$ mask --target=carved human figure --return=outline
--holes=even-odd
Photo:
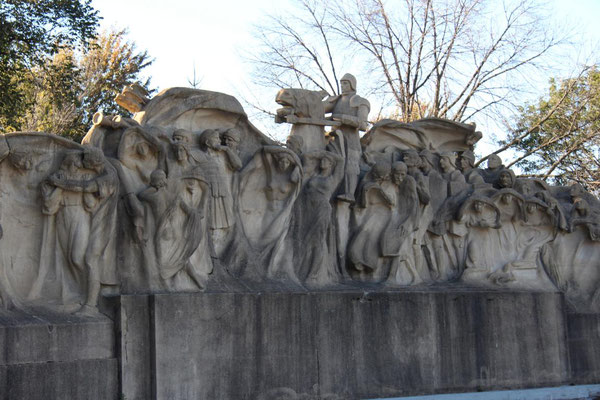
[[[209,183],[211,196],[209,225],[212,230],[226,229],[230,227],[234,224],[234,220],[232,210],[232,203],[233,201],[230,186],[227,181],[227,169],[235,171],[241,167],[241,161],[232,148],[221,145],[221,139],[217,130],[207,129],[202,134],[200,138],[200,144],[201,148],[207,156],[199,166]]]
[[[237,153],[239,152],[238,148],[241,140],[241,135],[240,131],[234,128],[228,128],[221,134],[222,144],[233,151],[233,152]],[[241,169],[241,164],[240,167]]]
[[[388,161],[380,161],[373,165],[372,169],[366,174],[359,186],[359,195],[354,210],[354,233],[348,245],[348,261],[351,268],[367,279],[371,278],[372,273],[380,266],[382,256],[380,243],[383,230],[390,219],[395,202],[394,193],[391,192],[391,185],[385,185],[390,181],[391,165]]]
[[[453,222],[456,210],[466,196],[468,186],[462,173],[456,169],[455,161],[456,155],[452,152],[445,152],[440,155],[439,165],[442,172],[441,175],[445,182],[443,186],[446,190],[446,195],[445,199],[436,212],[433,219],[428,228],[430,233],[429,237],[436,261],[436,268],[431,276],[438,275],[444,280],[456,278],[460,273],[459,269],[460,265],[460,253],[462,253],[464,234],[463,230]]]
[[[235,128],[228,128],[220,135],[226,160],[225,165],[226,167],[224,171],[228,179],[229,186],[234,202],[234,206],[238,195],[238,189],[237,191],[238,184],[236,183],[237,173],[242,167],[242,162],[239,156],[239,147],[241,140],[241,134],[239,130]]]
[[[331,199],[344,174],[344,160],[339,156],[330,152],[321,152],[320,154],[314,153],[305,154],[305,157],[318,159],[318,167],[316,173],[306,183],[300,200],[303,211],[299,218],[299,230],[297,238],[304,241],[302,253],[298,255],[299,260],[298,265],[300,274],[306,276],[305,284],[309,286],[326,286],[339,281],[340,275],[335,262],[335,239],[333,228]]]
[[[416,240],[414,251],[417,265],[420,271],[423,264],[427,267],[430,276],[433,280],[437,280],[440,276],[440,272],[437,263],[433,246],[433,242],[437,237],[434,231],[429,229],[434,218],[447,196],[447,183],[435,167],[439,164],[439,158],[429,150],[425,149],[420,152],[421,162],[421,169],[425,180],[429,189],[430,197],[430,202],[423,208]],[[421,254],[423,259],[420,262]]]
[[[571,233],[574,231],[576,226],[581,225],[587,227],[589,238],[594,241],[600,240],[600,210],[594,208],[586,198],[586,192],[581,184],[573,184],[569,189],[569,194],[571,198],[572,204],[569,221],[568,229]]]
[[[287,200],[291,192],[295,190],[302,178],[302,169],[300,160],[286,149],[275,146],[264,146],[263,151],[268,154],[271,154],[274,159],[277,173],[274,174],[269,172],[267,177],[266,196],[267,200],[272,201],[271,207],[278,208],[275,203],[283,200]]]
[[[509,188],[513,188],[513,187],[515,183],[516,179],[515,175],[513,171],[509,169],[503,169],[498,173],[498,178],[496,184],[499,189]]]
[[[358,182],[359,172],[359,163],[362,152],[360,142],[359,131],[364,131],[367,127],[367,120],[370,109],[370,105],[368,101],[356,94],[357,82],[355,77],[350,74],[345,74],[340,80],[342,94],[337,96],[328,97],[325,101],[325,112],[330,113],[333,120],[341,122],[339,129],[342,133],[343,137],[343,144],[337,144],[344,147],[337,150],[345,156],[344,181],[342,192],[338,197],[339,200],[350,202],[354,202],[354,195]]]
[[[429,204],[430,200],[430,194],[429,187],[428,183],[423,174],[420,168],[422,160],[419,154],[416,150],[405,150],[403,157],[403,160],[407,168],[407,174],[413,177],[416,183],[420,202],[423,206]]]
[[[278,146],[263,146],[252,158],[240,172],[238,205],[237,210],[241,228],[236,230],[235,237],[225,256],[229,269],[233,274],[255,282],[267,279],[299,282],[294,271],[292,244],[287,238],[295,201],[301,190],[303,179],[303,170],[300,159],[291,149]]]
[[[440,155],[440,168],[442,171],[442,176],[448,183],[448,196],[452,196],[456,195],[465,188],[465,177],[461,173],[456,167],[456,155],[451,152],[445,152]]]
[[[485,182],[494,184],[497,180],[500,173],[504,168],[501,158],[497,154],[493,154],[488,157],[487,164],[487,168],[481,171],[481,174]]]
[[[167,183],[167,174],[162,170],[156,170],[151,173],[149,187],[137,194],[138,198],[143,201],[148,202],[151,206],[152,211],[157,221],[163,216],[169,205],[170,192]]]
[[[418,283],[421,279],[417,263],[420,258],[415,258],[409,247],[418,231],[418,225],[420,217],[419,208],[421,204],[418,186],[414,178],[408,175],[408,168],[404,162],[394,162],[392,166],[392,181],[396,189],[394,211],[390,220],[383,233],[381,244],[383,256],[390,259],[390,268],[388,284],[403,286]]]
[[[233,211],[232,177],[241,167],[242,163],[235,149],[221,145],[221,138],[218,131],[211,129],[207,129],[200,135],[200,145],[203,155],[196,167],[197,173],[203,176],[209,186],[208,226],[210,230],[211,241],[215,255],[220,255],[229,242],[231,230],[235,223],[235,219]]]
[[[117,281],[115,266],[116,262],[115,244],[116,230],[116,195],[118,180],[115,169],[104,159],[102,151],[96,148],[86,148],[83,152],[77,151],[67,153],[58,171],[48,177],[42,185],[42,196],[44,200],[43,212],[47,215],[56,214],[57,241],[74,274],[83,274],[87,281],[87,297],[80,311],[87,313],[95,312],[100,291],[101,283],[116,285]],[[38,291],[41,284],[36,281],[33,291]],[[41,273],[38,278],[44,279]]]
[[[195,166],[205,158],[199,153],[198,149],[194,149],[194,143],[195,135],[190,131],[183,129],[178,129],[173,132],[171,145],[174,153],[177,167],[175,173],[177,174],[181,174],[186,170]]]
[[[464,202],[458,213],[457,219],[469,229],[466,240],[466,247],[465,268],[462,278],[465,281],[481,281],[486,279],[491,270],[492,265],[488,265],[487,246],[493,245],[495,236],[489,232],[490,229],[496,229],[500,228],[500,211],[497,207],[488,197],[475,195]]]
[[[460,165],[460,169],[464,176],[467,183],[475,185],[479,185],[485,183],[479,169],[474,168],[475,158],[474,152],[467,150],[461,153],[459,161]]]
[[[52,260],[57,258],[65,260],[68,268],[66,272],[76,276],[85,272],[85,252],[89,241],[90,225],[90,215],[84,206],[83,193],[79,191],[71,191],[63,189],[57,183],[68,180],[79,180],[86,178],[81,171],[83,167],[82,158],[82,152],[78,150],[66,151],[58,170],[41,183],[42,207],[42,214],[49,216],[44,222],[44,234],[40,259],[40,269],[30,291],[28,298],[32,300],[43,296],[44,283],[49,272],[54,266]],[[61,290],[63,298],[70,298],[74,290],[69,287],[69,283],[61,282]],[[76,311],[69,307],[68,311]]]
[[[166,174],[163,170],[156,170],[152,172],[150,186],[138,194],[140,200],[149,204],[152,211],[155,227],[154,246],[160,274],[167,288],[177,290],[176,275],[181,271],[185,272],[200,289],[204,284],[204,278],[199,271],[198,265],[193,265],[189,260],[194,253],[205,236],[201,220],[204,218],[203,209],[204,192],[197,196],[192,193],[186,196],[187,192],[195,189],[197,180],[191,176],[183,176],[169,184]],[[199,197],[198,201],[193,200]]]

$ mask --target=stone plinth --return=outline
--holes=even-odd
[[[18,312],[0,311],[0,400],[93,399],[118,399],[118,363],[115,353],[115,339],[113,322],[105,316],[91,317],[82,317],[33,311],[29,314]]]
[[[367,293],[332,292],[314,293],[207,293],[140,296],[121,296],[119,303],[123,394],[129,399],[271,398],[279,393],[295,393],[321,397],[332,394],[345,398],[361,398],[560,385],[570,381],[564,300],[559,293],[441,292],[405,292]]]

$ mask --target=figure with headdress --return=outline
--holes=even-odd
[[[460,169],[464,176],[467,183],[474,185],[480,185],[485,183],[483,178],[479,169],[474,167],[475,161],[475,156],[473,152],[468,150],[462,152],[459,159]]]
[[[487,168],[482,170],[481,174],[485,182],[488,183],[495,184],[501,171],[505,168],[500,157],[496,154],[491,154],[487,160]]]
[[[363,131],[367,129],[367,120],[370,109],[370,105],[368,101],[356,94],[357,82],[355,77],[347,72],[340,80],[342,94],[337,96],[332,96],[325,99],[325,113],[331,113],[331,117],[334,121],[338,121],[342,124],[338,129],[343,134],[343,143],[337,142],[336,146],[343,146],[343,148],[337,148],[337,151],[345,157],[344,178],[344,182],[342,192],[338,197],[339,200],[346,201],[351,203],[355,201],[354,195],[358,182],[360,172],[359,165],[362,151],[360,143],[359,131]]]
[[[231,188],[227,178],[227,170],[232,171],[237,171],[241,165],[241,162],[232,149],[226,146],[221,145],[221,138],[218,131],[211,129],[206,129],[200,137],[200,147],[204,153],[205,157],[199,164],[198,168],[205,177],[210,187],[210,206],[209,208],[210,216],[208,221],[211,231],[227,230],[235,224],[235,220],[233,216],[233,199],[231,193]]]

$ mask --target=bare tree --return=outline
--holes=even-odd
[[[258,84],[269,87],[300,87],[326,90],[331,94],[339,94],[338,79],[340,74],[351,70],[359,76],[363,93],[375,95],[394,108],[393,112],[402,122],[427,117],[439,117],[466,122],[481,112],[494,113],[500,107],[514,107],[516,99],[523,90],[524,77],[543,64],[550,51],[565,40],[550,29],[544,12],[536,0],[503,1],[473,0],[336,0],[330,1],[300,0],[297,13],[272,16],[269,24],[256,28],[263,49],[251,58],[256,68],[254,74]]]

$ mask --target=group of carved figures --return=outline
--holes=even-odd
[[[162,124],[118,117],[100,116],[81,146],[47,134],[10,134],[0,141],[0,291],[4,305],[57,304],[65,311],[94,312],[101,288],[122,293],[167,291],[272,289],[285,290],[355,287],[397,287],[454,282],[463,285],[563,291],[579,309],[600,308],[600,262],[589,262],[600,250],[600,203],[579,185],[551,187],[541,180],[516,177],[495,155],[488,157],[486,169],[476,168],[471,139],[480,133],[468,134],[459,148],[441,151],[433,146],[388,145],[377,149],[359,138],[359,130],[365,130],[370,103],[356,95],[356,80],[348,74],[342,80],[342,95],[323,100],[323,93],[288,89],[278,93],[278,121],[294,124],[285,146],[250,134],[247,126],[229,122],[220,127],[208,117],[210,127],[197,128],[183,110],[181,119]],[[156,115],[172,115],[171,105],[162,105]],[[32,264],[28,272],[19,271],[20,265]]]

